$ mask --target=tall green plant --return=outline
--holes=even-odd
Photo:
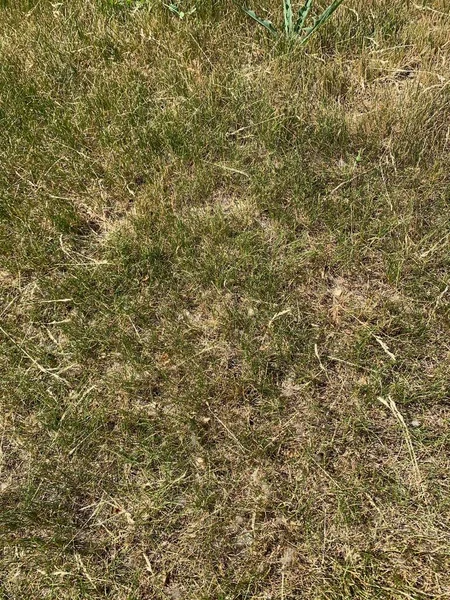
[[[298,11],[296,18],[294,16],[291,0],[283,0],[284,34],[289,39],[294,39],[303,44],[323,25],[327,22],[343,1],[344,0],[335,0],[317,17],[313,21],[311,25],[305,26],[313,4],[313,0],[306,0],[304,4]],[[254,11],[242,6],[242,8],[246,14],[259,24],[267,29],[273,36],[279,36],[279,31],[271,21],[259,17]]]

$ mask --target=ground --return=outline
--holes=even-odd
[[[185,0],[183,20],[158,1],[80,0],[4,2],[0,10],[0,372],[0,535],[0,599],[60,599],[309,600],[450,598],[450,391],[449,298],[450,228],[450,5],[449,1],[347,0],[306,46],[273,38],[231,1]],[[282,19],[281,1],[260,0],[250,7],[279,24]]]

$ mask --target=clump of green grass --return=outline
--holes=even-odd
[[[196,11],[196,7],[191,8],[187,13],[182,10],[176,3],[171,3],[169,4],[165,4],[165,5],[172,13],[176,15],[181,19],[183,19]]]
[[[138,11],[131,3],[114,10],[104,2],[65,1],[9,3],[0,10],[0,429],[0,597],[66,599],[251,599],[436,598],[450,595],[448,539],[449,300],[449,71],[448,20],[444,1],[436,0],[431,9],[398,1],[352,2],[309,39],[308,48],[295,43],[284,53],[255,34],[235,6],[200,0],[182,3],[183,11],[197,9],[192,19],[174,19],[160,1]],[[265,4],[271,15],[279,8],[278,0]]]
[[[314,19],[312,25],[306,26],[307,20],[313,4],[313,0],[307,0],[302,7],[298,10],[298,14],[294,16],[291,0],[283,0],[284,33],[287,39],[294,39],[301,44],[305,44],[314,33],[328,21],[336,10],[342,4],[343,0],[334,0],[319,16]],[[243,7],[245,13],[275,36],[279,34],[278,30],[271,21],[259,17],[253,10]]]

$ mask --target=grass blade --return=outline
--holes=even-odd
[[[256,15],[256,13],[252,10],[248,9],[243,6],[242,7],[243,11],[250,17],[269,31],[270,31],[272,35],[277,35],[277,31],[272,22],[268,20],[262,19]]]
[[[293,16],[291,0],[283,0],[283,8],[284,18],[285,32],[288,37],[292,35],[293,31]]]
[[[173,3],[169,4],[164,4],[165,7],[174,14],[178,16],[181,19],[183,19],[185,15],[186,14],[182,11],[180,11],[177,5]]]
[[[315,31],[324,24],[325,24],[338,7],[342,4],[343,0],[335,0],[331,3],[315,21],[313,26],[306,29],[306,35],[301,40],[301,44],[304,44]]]
[[[312,0],[306,0],[305,4],[299,9],[298,16],[294,29],[294,33],[299,33],[304,27],[307,18],[312,6]]]

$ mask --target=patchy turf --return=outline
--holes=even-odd
[[[180,20],[158,2],[3,2],[0,12],[0,285],[1,289],[0,598],[175,600],[450,598],[449,395],[450,85],[449,2],[347,1],[305,48],[274,41],[231,3],[202,0],[182,4],[197,11]],[[281,13],[278,0],[261,1],[255,8],[276,20]]]

